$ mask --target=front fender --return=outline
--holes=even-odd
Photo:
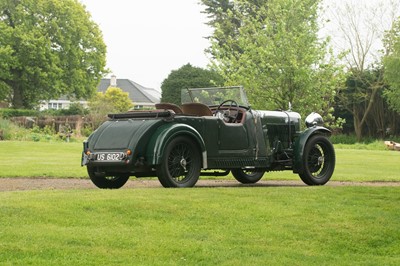
[[[167,144],[174,138],[178,136],[187,136],[194,140],[198,145],[202,153],[203,169],[207,168],[207,156],[205,144],[203,139],[199,132],[196,129],[189,125],[183,124],[176,124],[168,123],[158,128],[151,139],[147,148],[146,151],[147,162],[151,165],[157,165],[163,157],[165,148]]]
[[[313,135],[317,134],[321,134],[330,135],[331,131],[328,129],[324,127],[318,126],[316,126],[308,128],[299,135],[295,142],[294,151],[294,152],[293,173],[299,173],[302,169],[302,164],[304,149],[307,142],[309,138]]]

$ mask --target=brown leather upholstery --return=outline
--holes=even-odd
[[[170,103],[157,103],[156,105],[155,103],[155,108],[158,109],[172,110],[173,111],[177,114],[181,114],[183,113],[182,109],[178,106],[174,104]]]
[[[207,105],[200,103],[186,103],[182,105],[182,109],[184,114],[202,116],[212,116],[213,114],[209,107]]]

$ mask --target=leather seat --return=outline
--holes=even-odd
[[[155,103],[155,108],[158,109],[172,110],[173,111],[177,114],[181,114],[183,113],[182,109],[178,106],[174,104],[170,103],[157,103],[156,105]]]
[[[207,116],[212,116],[213,114],[211,110],[207,105],[200,103],[186,103],[182,105],[182,107],[183,113],[188,115]]]

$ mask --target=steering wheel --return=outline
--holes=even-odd
[[[238,109],[238,105],[236,101],[232,100],[225,100],[219,105],[216,111],[218,113],[222,113],[223,115],[223,120],[228,123],[235,123],[237,120],[239,113]],[[230,104],[227,110],[221,110],[222,106],[223,106],[228,103],[230,103]],[[234,106],[235,108],[235,109],[233,108]]]

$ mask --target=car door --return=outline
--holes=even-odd
[[[218,145],[220,154],[235,153],[240,153],[247,152],[249,148],[249,136],[246,128],[243,123],[227,123],[220,119],[218,121]]]

